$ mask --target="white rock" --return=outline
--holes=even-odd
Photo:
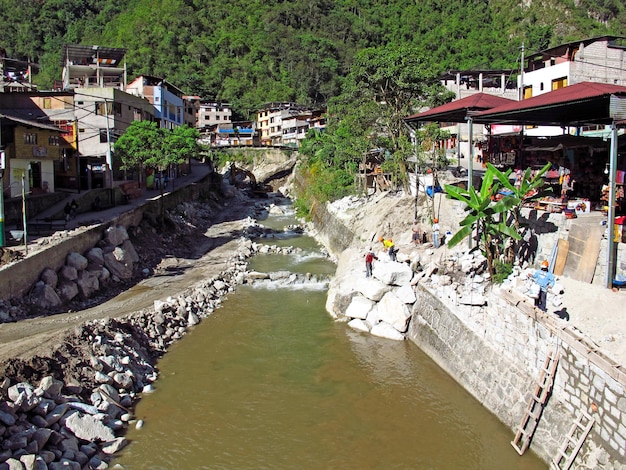
[[[349,318],[366,319],[369,312],[376,303],[360,295],[356,295],[358,296],[353,297],[351,302],[347,309],[346,308],[345,316]]]
[[[406,304],[413,304],[416,300],[416,296],[414,291],[410,284],[406,284],[401,286],[393,291],[400,300]]]
[[[408,324],[411,314],[409,309],[406,304],[399,299],[394,292],[388,292],[377,305],[378,314],[381,320],[391,325],[400,332],[404,332],[407,330]]]
[[[387,262],[383,263],[377,263],[375,268],[373,271],[373,275],[375,278],[388,285],[396,285],[398,286],[410,283],[413,276],[413,272],[410,267],[406,263]]]
[[[350,321],[347,325],[355,330],[363,332],[369,332],[370,330],[367,323],[363,320],[358,318],[355,318]]]
[[[393,340],[404,340],[405,338],[403,334],[399,332],[396,328],[384,322],[381,322],[373,326],[370,332],[372,335]]]

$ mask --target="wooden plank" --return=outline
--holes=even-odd
[[[563,274],[565,267],[568,254],[569,250],[569,241],[563,239],[559,239],[557,245],[557,255],[554,268],[554,274],[559,276]]]
[[[591,283],[593,278],[600,250],[600,244],[605,227],[594,223],[573,223],[568,236],[569,246],[569,251],[564,272],[565,275],[579,281]]]

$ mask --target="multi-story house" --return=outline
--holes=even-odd
[[[78,126],[78,144],[80,152],[79,165],[79,172],[81,180],[80,188],[112,187],[113,181],[125,180],[129,176],[121,169],[122,163],[114,154],[115,142],[134,121],[149,121],[154,120],[154,107],[146,100],[116,88],[106,87],[104,88],[91,88],[75,89],[75,113]]]
[[[455,93],[455,99],[459,100],[480,93],[516,100],[519,94],[516,81],[511,76],[511,70],[451,70],[439,78],[446,89]],[[448,158],[473,155],[475,156],[482,155],[482,151],[487,138],[487,132],[482,125],[473,124],[471,140],[469,133],[470,126],[466,123],[441,123],[442,128],[450,133],[451,138],[444,144]],[[474,147],[470,150],[470,141]]]
[[[303,106],[288,102],[282,102],[280,103],[268,103],[262,106],[257,113],[257,122],[261,145],[278,146],[283,145],[283,120],[299,115],[306,109]]]
[[[184,109],[183,118],[184,123],[190,127],[194,128],[198,128],[198,122],[201,103],[201,99],[200,96],[194,95],[184,95],[183,98],[185,105]]]
[[[525,99],[571,85],[587,81],[620,85],[626,85],[626,37],[614,36],[602,36],[566,43],[529,55],[525,61],[526,65],[523,73],[518,78],[522,96]],[[533,128],[524,128],[524,134],[531,136],[542,136],[559,135],[565,133],[579,133],[580,129],[563,129],[559,127],[542,126]],[[590,131],[602,130],[594,128]]]
[[[33,73],[38,72],[38,65],[36,64],[21,60],[9,58],[4,49],[0,48],[0,93],[5,92],[10,92],[31,91],[37,88],[32,82]]]
[[[8,193],[10,197],[16,197],[23,193],[44,193],[49,191],[54,177],[54,167],[56,163],[62,160],[63,155],[62,136],[63,132],[55,126],[32,119],[26,119],[9,114],[2,110],[0,114],[0,149],[3,154],[4,164],[2,181],[3,191]]]
[[[57,189],[77,189],[77,178],[76,159],[78,142],[76,132],[74,108],[74,93],[69,91],[27,92],[22,91],[11,93],[0,93],[0,113],[5,113],[24,122],[34,122],[45,125],[44,130],[54,126],[60,131],[46,136],[38,135],[34,139],[39,143],[31,144],[32,154],[11,154],[12,160],[8,162],[14,170],[30,168],[27,184],[30,192],[53,192]],[[13,192],[21,175],[10,172]],[[44,152],[36,148],[44,144],[48,145],[48,149]]]
[[[66,172],[59,172],[60,178],[69,179],[71,186],[77,190],[101,187],[112,187],[113,181],[127,178],[120,168],[121,162],[114,158],[114,142],[133,122],[139,120],[154,120],[155,112],[154,106],[147,100],[124,91],[127,84],[125,57],[125,49],[95,46],[65,45],[63,53],[63,67],[62,83],[58,86],[73,93],[73,110],[77,131],[77,147],[78,153],[76,162],[66,166]]]
[[[230,124],[232,120],[232,110],[229,103],[214,102],[203,100],[201,100],[199,106],[197,124],[198,129],[206,129],[214,125]]]
[[[164,79],[152,76],[142,75],[130,82],[126,88],[126,92],[148,100],[155,107],[155,118],[161,128],[171,129],[181,126],[185,124],[184,116],[185,106],[184,95],[182,91],[178,88]]]
[[[313,115],[311,111],[304,111],[295,115],[286,116],[282,121],[282,145],[292,147],[298,148],[306,136],[306,134],[309,129],[312,116]]]

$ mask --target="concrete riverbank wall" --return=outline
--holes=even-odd
[[[557,366],[553,384],[529,448],[549,463],[556,455],[581,412],[589,413],[594,424],[572,468],[591,468],[626,469],[626,370],[606,356],[593,344],[566,322],[553,315],[537,311],[529,300],[517,292],[496,288],[487,293],[487,305],[461,314],[446,300],[418,285],[415,290],[417,298],[412,313],[408,338],[425,352],[463,387],[510,428],[513,441],[534,393],[549,350],[558,350],[560,357]],[[335,256],[350,246],[358,250],[363,248],[354,223],[333,214],[326,206],[314,205],[310,214],[319,238]],[[571,223],[560,214],[551,214],[537,222],[537,259],[547,258],[556,240],[566,232]]]
[[[158,196],[137,206],[124,206],[122,212],[103,223],[75,229],[71,236],[54,239],[54,249],[37,249],[33,247],[27,256],[18,262],[5,265],[0,268],[0,299],[7,299],[20,297],[28,293],[32,287],[37,281],[42,271],[46,268],[57,270],[64,265],[68,254],[72,252],[83,253],[97,245],[109,227],[123,225],[126,229],[138,225],[145,213],[160,214],[162,203],[165,210],[175,207],[184,201],[193,201],[205,197],[209,197],[210,192],[216,191],[220,184],[215,178],[221,178],[217,175],[211,174],[200,182],[180,187],[163,195],[162,199]]]

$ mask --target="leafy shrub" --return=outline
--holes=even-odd
[[[513,267],[512,263],[506,263],[496,259],[494,262],[494,268],[495,272],[493,276],[493,283],[498,284],[498,285],[503,283],[505,279],[507,279],[512,272],[513,271]]]

